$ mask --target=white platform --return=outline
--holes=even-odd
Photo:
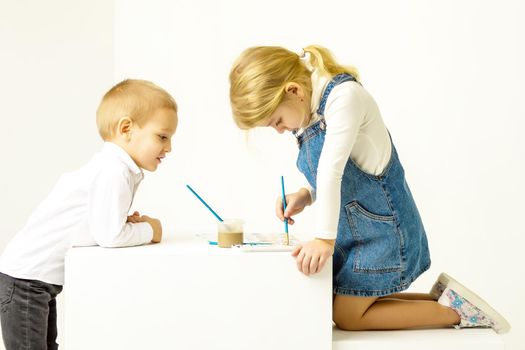
[[[110,249],[95,247],[71,249],[66,258],[66,285],[64,291],[65,349],[109,349],[113,350],[124,349],[237,349],[394,350],[501,350],[505,348],[502,338],[489,329],[452,329],[349,332],[331,328],[331,263],[318,275],[307,278],[297,271],[290,253],[249,253],[210,246],[200,239],[186,236],[176,240],[141,247]]]
[[[333,350],[504,350],[505,346],[502,337],[498,335],[491,329],[463,329],[459,330],[453,329],[407,330],[399,331],[373,331],[351,332],[342,331],[334,328],[333,335]]]
[[[71,249],[66,258],[65,311],[65,348],[79,350],[187,349],[273,349],[330,350],[332,345],[332,308],[331,263],[319,274],[309,277],[300,274],[289,252],[248,253],[210,246],[204,240],[188,236],[156,245],[112,249],[93,247]]]

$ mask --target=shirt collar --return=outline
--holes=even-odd
[[[297,130],[296,134],[299,135],[307,128],[318,121],[321,117],[317,114],[317,110],[321,101],[322,95],[327,85],[332,78],[329,76],[320,74],[318,69],[312,68],[311,71],[311,78],[312,88],[310,109],[311,111],[311,116],[309,124],[304,127]]]
[[[142,169],[135,163],[131,157],[123,148],[116,144],[111,142],[104,142],[103,149],[102,147],[102,152],[108,154],[115,156],[125,163],[128,167],[134,174],[138,174],[143,175]]]
[[[322,96],[327,85],[331,79],[331,75],[323,74],[316,68],[311,64],[311,53],[303,51],[302,57],[300,56],[302,61],[305,66],[311,73],[311,82],[312,86],[311,99],[311,116],[310,122],[308,126],[316,122],[320,118],[317,114],[317,110],[319,106]]]
[[[311,119],[316,119],[317,110],[319,107],[320,102],[325,89],[332,77],[326,75],[322,75],[317,69],[313,69],[311,76],[312,89],[311,100],[311,111],[314,118]]]

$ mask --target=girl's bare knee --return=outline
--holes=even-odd
[[[335,321],[336,327],[342,330],[349,331],[357,331],[365,329],[360,325],[359,326],[359,322],[355,322],[351,320],[340,320],[339,322]]]
[[[361,318],[356,315],[352,315],[351,313],[345,313],[340,310],[334,309],[333,314],[333,320],[337,327],[342,330],[352,331],[353,330],[361,330],[360,322]]]
[[[363,317],[369,308],[377,301],[378,297],[363,297],[341,296],[336,296],[333,305],[333,320],[337,327],[343,330],[363,330],[368,329],[364,322]]]

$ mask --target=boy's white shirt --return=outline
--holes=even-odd
[[[326,239],[336,239],[341,201],[341,180],[347,161],[351,158],[360,169],[367,173],[375,175],[381,174],[388,164],[391,155],[392,147],[388,131],[383,121],[378,107],[372,96],[357,82],[349,81],[335,86],[329,95],[325,105],[324,116],[327,125],[325,139],[318,165],[315,192],[309,184],[305,186],[310,192],[313,201],[317,202],[317,214],[314,231],[315,237]],[[312,92],[311,109],[314,113],[310,125],[319,120],[320,116],[316,114],[323,92],[332,77],[320,75],[316,69],[312,71]]]
[[[120,247],[140,245],[151,242],[153,235],[152,227],[147,223],[128,223],[127,218],[136,190],[143,177],[143,172],[123,149],[114,143],[106,142],[100,151],[82,168],[62,175],[51,192],[31,215],[25,226],[18,232],[5,249],[0,259],[0,271],[15,278],[32,279],[59,285],[64,284],[64,261],[67,250],[74,246],[84,246],[99,245],[105,247]]]

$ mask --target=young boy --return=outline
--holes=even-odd
[[[101,136],[105,142],[101,151],[79,170],[63,175],[47,198],[33,212],[25,226],[19,231],[6,248],[0,260],[0,290],[2,335],[6,350],[25,349],[57,349],[56,296],[61,292],[64,281],[64,260],[67,250],[73,246],[98,245],[104,247],[122,247],[161,242],[162,228],[159,220],[138,213],[128,214],[136,190],[143,177],[143,169],[154,172],[167,153],[171,151],[171,139],[177,128],[177,104],[167,92],[150,82],[141,80],[125,80],[115,86],[104,95],[97,111],[97,125]]]

